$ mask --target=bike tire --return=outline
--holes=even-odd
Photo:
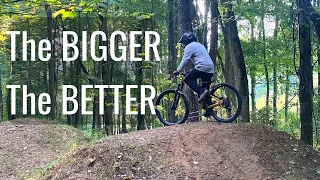
[[[179,124],[184,124],[187,119],[189,115],[189,104],[187,98],[182,93],[176,92],[176,90],[171,89],[163,92],[158,96],[156,103],[156,114],[159,119],[165,126],[169,126]],[[181,120],[180,120],[177,122],[173,123],[169,121],[169,120],[162,116],[160,110],[159,111],[158,107],[160,104],[160,103],[165,96],[169,94],[175,94],[179,97],[177,98],[181,98],[185,106],[185,113]]]
[[[218,90],[221,88],[225,87],[228,88],[233,91],[233,92],[236,96],[236,101],[238,104],[237,108],[235,112],[231,117],[227,118],[223,118],[219,117],[216,113],[213,113],[213,118],[217,120],[219,122],[226,123],[230,123],[237,119],[241,112],[242,106],[242,99],[240,95],[240,94],[236,88],[231,85],[227,83],[222,83],[214,86],[210,92],[210,95],[212,95]]]

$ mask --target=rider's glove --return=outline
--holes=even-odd
[[[173,74],[175,75],[179,75],[179,71],[174,71]]]

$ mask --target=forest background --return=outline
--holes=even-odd
[[[37,95],[47,91],[52,98],[52,111],[47,117],[36,113],[33,117],[58,121],[78,128],[94,136],[111,135],[163,126],[157,118],[151,114],[125,115],[125,91],[121,92],[120,114],[115,116],[112,112],[114,103],[112,91],[106,90],[105,95],[107,102],[104,106],[106,114],[99,116],[97,103],[88,104],[89,108],[94,111],[93,115],[81,115],[80,111],[74,115],[63,115],[61,109],[61,85],[74,85],[78,88],[82,85],[115,84],[153,85],[159,95],[164,89],[175,87],[172,74],[181,60],[182,50],[177,43],[183,31],[193,31],[208,51],[215,64],[216,72],[214,78],[215,82],[226,82],[232,84],[239,90],[243,100],[243,108],[238,122],[267,124],[292,135],[319,149],[320,97],[319,81],[320,77],[320,51],[319,47],[320,31],[320,1],[316,0],[236,0],[232,1],[222,0],[218,1],[214,0],[108,0],[104,1],[90,0],[57,1],[53,0],[17,0],[11,1],[1,0],[0,5],[0,60],[0,121],[4,121],[31,116],[22,114],[22,99],[18,90],[17,103],[18,114],[14,115],[10,112],[10,91],[5,87],[10,84],[27,85],[29,90]],[[159,49],[161,61],[139,62],[95,62],[90,60],[83,62],[79,59],[73,62],[62,61],[62,32],[67,30],[77,32],[86,31],[90,34],[98,30],[109,34],[115,31],[157,31],[161,37]],[[53,55],[50,61],[21,62],[22,52],[17,50],[18,61],[10,62],[10,38],[6,35],[6,31],[27,31],[29,37],[36,40],[47,39],[52,42]],[[97,92],[92,91],[87,93],[97,101]],[[144,58],[144,51],[141,47],[136,53]],[[108,44],[100,39],[96,44],[102,46]],[[200,121],[201,117],[190,119],[190,121]],[[129,45],[118,40],[117,45]],[[17,43],[21,45],[22,39],[18,38]],[[197,107],[193,106],[191,111],[196,111]],[[136,95],[142,93],[137,90]],[[102,53],[97,49],[97,54]],[[137,101],[140,102],[139,95]]]

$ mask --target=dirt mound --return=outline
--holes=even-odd
[[[177,126],[161,128],[116,136],[106,139],[94,145],[84,148],[79,149],[68,155],[54,168],[41,178],[46,179],[227,179],[242,179],[246,180],[255,179],[319,179],[320,161],[320,155],[309,147],[304,145],[283,132],[279,132],[274,130],[270,127],[258,125],[246,124],[226,124],[208,123],[204,122],[202,123],[186,124]]]
[[[0,123],[0,179],[16,179],[21,178],[27,175],[32,171],[52,163],[52,161],[76,147],[78,145],[87,142],[87,140],[81,132],[71,127],[50,123],[46,121],[33,119],[21,119],[2,123]]]

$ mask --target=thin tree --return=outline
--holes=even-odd
[[[210,43],[209,54],[214,64],[215,65],[216,65],[216,61],[218,53],[218,21],[219,13],[218,6],[218,2],[219,1],[215,0],[211,2],[211,7],[210,5],[211,13],[211,28]],[[216,81],[216,75],[218,73],[214,73],[214,81]]]
[[[278,92],[277,79],[277,51],[275,54],[276,57],[275,60],[273,67],[273,123],[276,124],[277,117],[277,96]],[[279,17],[276,13],[275,24],[274,37],[274,41],[276,44],[278,37],[279,19]],[[277,9],[278,0],[276,0],[276,4],[275,11],[276,12],[278,8]]]
[[[263,52],[264,64],[263,62],[265,72],[266,84],[267,91],[266,94],[266,121],[273,125],[273,122],[270,122],[270,110],[269,106],[270,90],[270,84],[269,77],[268,66],[266,52],[266,43],[265,26],[265,15],[266,11],[265,4],[265,0],[262,0],[262,5],[263,11],[261,15],[261,23],[262,29],[263,47]]]
[[[174,39],[175,41],[174,35],[175,37],[174,26],[174,0],[169,0],[167,1],[168,5],[168,12],[169,10],[168,19],[168,45],[169,57],[170,61],[168,63],[168,72],[171,76],[173,74],[173,70],[174,72],[177,68],[177,57],[176,53]]]
[[[301,132],[301,140],[307,144],[312,145],[313,143],[313,126],[312,119],[313,109],[312,105],[313,85],[312,69],[311,56],[311,51],[310,28],[310,23],[308,18],[308,14],[304,11],[300,11],[298,16],[299,28],[299,46],[300,54],[299,83],[299,94],[300,110]],[[306,5],[303,0],[298,0],[297,4],[298,8],[306,9]]]
[[[55,61],[53,56],[49,61],[48,63],[49,81],[48,88],[49,94],[51,98],[51,110],[49,116],[52,119],[56,118],[55,117],[56,112],[55,85]],[[45,7],[47,18],[47,27],[48,39],[51,43],[53,47],[53,35],[52,30],[53,32],[53,26],[52,11],[50,5],[46,4]],[[51,47],[52,51],[54,51],[55,50]],[[52,53],[54,56],[54,52]]]

